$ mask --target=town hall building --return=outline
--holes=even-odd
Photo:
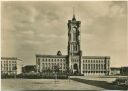
[[[80,44],[80,29],[81,21],[77,21],[75,17],[75,15],[74,14],[72,20],[68,20],[68,24],[67,22],[68,28],[68,55],[62,55],[60,50],[57,53],[57,55],[43,55],[37,54],[36,57],[36,62],[37,72],[43,72],[45,70],[49,69],[54,70],[54,67],[57,66],[59,67],[60,71],[64,72],[69,71],[70,71],[71,74],[78,75],[84,74],[85,75],[109,75],[110,69],[110,57],[108,56],[83,56]]]

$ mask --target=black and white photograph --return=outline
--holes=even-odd
[[[70,91],[97,90],[95,91],[110,90],[128,90],[128,28],[127,20],[128,12],[128,1],[120,1],[1,1],[1,68],[1,91],[60,91],[64,90]]]

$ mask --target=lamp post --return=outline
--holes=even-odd
[[[69,82],[70,82],[70,80],[71,70],[68,66],[67,70],[67,74]]]
[[[55,81],[56,84],[57,76],[57,75],[59,71],[60,68],[57,64],[56,66],[55,64],[54,69]]]

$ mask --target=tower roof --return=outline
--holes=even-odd
[[[74,12],[76,12],[74,10],[74,6],[73,9],[73,18],[72,19],[73,21],[76,20]]]
[[[57,54],[58,56],[62,56],[62,55],[61,51],[58,51]]]
[[[76,20],[75,15],[74,13],[73,16],[72,20],[74,20],[72,21]]]

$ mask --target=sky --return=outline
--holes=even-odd
[[[128,39],[127,32],[127,2],[123,1],[124,2],[118,1],[94,1],[88,2],[90,1],[72,2],[59,2],[55,1],[53,2],[36,1],[32,2],[28,1],[17,2],[15,1],[11,2],[7,1],[6,2],[2,2],[2,12],[1,17],[2,21],[1,28],[1,55],[5,57],[17,57],[23,60],[23,64],[25,65],[30,64],[34,64],[36,63],[36,59],[35,55],[37,54],[41,54],[56,55],[57,51],[59,50],[61,51],[63,55],[67,55],[68,35],[68,29],[67,24],[68,20],[72,19],[73,13],[73,6],[74,8],[74,12],[77,20],[81,21],[81,49],[84,57],[85,56],[110,56],[111,66],[116,67],[124,66],[128,66],[128,58],[127,37]]]

